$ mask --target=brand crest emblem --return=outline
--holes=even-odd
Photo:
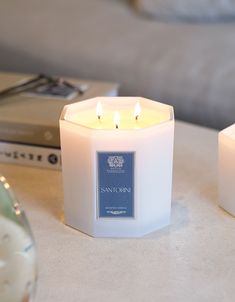
[[[110,168],[122,168],[125,161],[124,160],[123,156],[109,156],[107,160],[108,163]]]

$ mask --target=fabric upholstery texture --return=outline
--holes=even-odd
[[[160,19],[163,18],[174,19],[181,18],[191,20],[211,20],[218,19],[235,18],[235,0],[132,0],[132,3],[136,6],[139,11]]]
[[[12,0],[5,1],[0,10],[0,69],[9,71],[38,72],[68,76],[76,76],[87,78],[120,82],[120,95],[138,95],[172,104],[175,108],[175,114],[177,118],[221,129],[230,124],[234,123],[235,101],[235,62],[234,58],[235,48],[235,23],[217,23],[209,24],[178,22],[159,22],[143,18],[134,11],[125,1],[117,0],[113,1],[107,0],[56,0],[46,1]]]

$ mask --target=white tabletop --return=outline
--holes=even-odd
[[[171,225],[161,230],[139,239],[102,239],[92,238],[63,224],[63,200],[61,172],[35,168],[1,164],[0,171],[7,178],[26,211],[37,242],[39,268],[39,281],[35,302],[83,302],[87,301],[118,302],[123,301],[132,302],[174,302],[235,301],[235,219],[217,206],[217,132],[212,130],[178,122],[176,128],[172,212]]]

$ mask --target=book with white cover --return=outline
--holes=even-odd
[[[43,147],[32,145],[19,144],[15,143],[4,142],[0,142],[0,162],[30,166],[53,169],[56,170],[61,170],[61,154],[59,148]]]

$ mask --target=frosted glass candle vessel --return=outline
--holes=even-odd
[[[235,217],[235,123],[233,125],[225,129],[219,133],[219,205]]]
[[[172,107],[161,103],[142,98],[128,97],[100,97],[65,106],[60,119],[60,125],[64,195],[65,223],[83,232],[95,237],[138,237],[168,225],[170,220],[171,205],[172,173],[174,126],[174,116]]]

